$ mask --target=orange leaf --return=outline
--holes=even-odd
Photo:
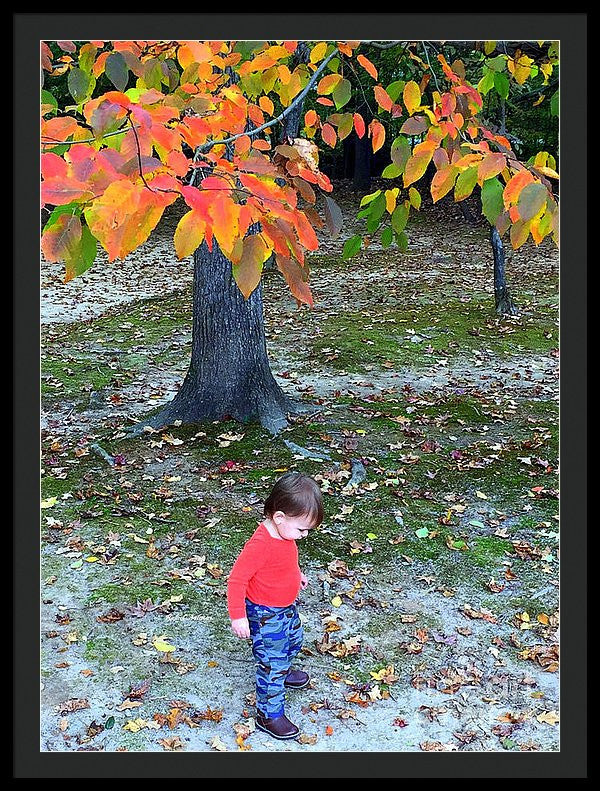
[[[68,177],[56,177],[45,180],[41,185],[41,195],[43,203],[55,206],[68,204],[73,201],[84,201],[92,198],[93,194],[87,184]]]
[[[365,55],[360,54],[356,57],[358,62],[376,81],[378,78],[378,73],[376,68],[373,63],[364,56]]]
[[[369,125],[369,135],[372,140],[372,147],[374,153],[382,147],[385,141],[385,129],[381,123],[375,120],[373,120]]]
[[[282,273],[292,294],[299,303],[304,302],[312,307],[314,305],[312,294],[308,285],[302,278],[302,271],[297,262],[292,259],[282,255],[276,255],[276,262],[279,269]]]
[[[318,121],[318,116],[315,111],[311,109],[305,115],[305,126],[310,127],[315,126]]]
[[[513,176],[504,189],[503,198],[505,207],[506,207],[517,202],[520,193],[524,186],[534,181],[534,178],[528,169],[523,169]]]
[[[332,727],[333,726],[328,725],[327,727],[326,725],[325,733],[329,736],[333,734],[334,730]]]
[[[447,166],[440,168],[433,177],[431,187],[431,193],[434,203],[440,199],[450,191],[454,185],[458,174],[458,171],[456,167],[452,165],[447,165]]]
[[[405,168],[404,177],[404,187],[408,186],[419,179],[425,172],[433,155],[433,150],[425,150],[417,154],[413,154],[408,160]]]
[[[258,103],[262,110],[272,117],[274,109],[274,105],[270,98],[266,96],[260,96]]]
[[[81,239],[82,228],[80,219],[78,215],[71,215],[66,213],[59,216],[50,228],[45,230],[42,239],[41,247],[45,257],[48,262],[52,263],[74,257]]]
[[[325,97],[319,97],[321,98],[317,98],[316,102],[322,105],[327,106],[334,106],[334,102],[332,100]]]
[[[212,229],[215,237],[223,253],[227,256],[232,252],[236,238],[238,235],[239,215],[240,209],[239,205],[234,202],[228,193],[224,192],[215,191],[208,207],[208,211],[213,223]]]
[[[322,78],[319,82],[317,86],[317,90],[319,94],[331,94],[342,80],[342,76],[338,74],[331,74]]]
[[[506,156],[500,153],[490,153],[480,162],[478,169],[478,178],[480,185],[484,181],[497,175],[502,172],[506,165]]]
[[[376,100],[380,107],[386,111],[391,111],[393,103],[389,95],[382,86],[376,85],[374,88],[374,93]]]
[[[271,146],[267,140],[255,139],[252,143],[252,147],[253,149],[265,151],[270,150]]]
[[[251,140],[248,135],[244,135],[235,141],[235,153],[240,156],[246,153],[250,150],[251,146]]]

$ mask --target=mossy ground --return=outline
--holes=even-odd
[[[92,392],[110,416],[87,423],[80,432],[55,426],[43,434],[42,500],[57,500],[42,512],[42,593],[52,617],[63,600],[74,622],[54,629],[62,634],[79,629],[80,639],[57,656],[76,657],[98,675],[98,684],[110,684],[108,665],[125,664],[142,678],[157,671],[151,644],[131,646],[134,634],[167,635],[185,657],[194,653],[192,635],[200,635],[208,655],[237,650],[227,624],[225,601],[226,574],[261,516],[262,502],[280,473],[295,468],[317,477],[324,488],[325,522],[300,548],[301,564],[309,571],[313,588],[308,631],[313,641],[322,637],[319,612],[337,612],[330,599],[342,593],[343,637],[360,632],[371,646],[379,646],[380,662],[365,650],[339,659],[313,652],[312,661],[352,676],[355,683],[368,683],[383,661],[396,663],[406,684],[420,661],[440,663],[439,645],[431,640],[422,656],[408,656],[397,645],[411,641],[415,626],[398,623],[397,615],[377,602],[394,600],[394,585],[431,605],[419,615],[419,629],[444,631],[462,601],[496,614],[506,643],[518,612],[527,611],[533,620],[557,609],[557,592],[535,596],[558,576],[557,534],[558,403],[551,373],[557,340],[555,279],[537,279],[521,302],[526,308],[518,319],[499,319],[490,306],[489,290],[463,300],[449,298],[449,284],[427,283],[417,295],[398,291],[387,262],[379,280],[365,281],[357,296],[361,309],[327,302],[325,311],[299,314],[300,321],[280,322],[284,307],[266,320],[276,369],[286,372],[276,355],[291,350],[296,377],[282,383],[287,387],[317,374],[327,388],[314,415],[297,418],[275,439],[260,427],[226,420],[197,426],[181,426],[133,439],[125,437],[126,413],[116,409],[136,386],[146,392],[134,400],[137,418],[151,410],[152,387],[161,388],[161,375],[180,380],[186,370],[190,338],[190,295],[149,300],[86,323],[51,327],[43,335],[42,400],[49,413],[67,405],[88,419]],[[315,259],[313,277],[324,292],[349,266],[332,255]],[[449,371],[458,371],[452,384],[420,387],[422,373],[441,357]],[[55,641],[43,641],[42,673],[51,679],[57,658]],[[121,733],[115,744],[134,750],[144,750],[144,733]],[[135,617],[130,610],[148,599],[155,605],[171,601],[163,613]],[[532,362],[545,366],[543,377],[517,381],[512,374]],[[285,439],[330,458],[319,462],[295,453],[284,444]],[[363,390],[349,383],[343,372],[361,372],[376,384]],[[349,578],[332,577],[326,566],[339,559],[347,565]],[[393,372],[410,369],[414,386],[394,386]],[[346,487],[359,459],[367,475],[354,489]],[[90,448],[95,441],[121,462],[112,467]],[[115,624],[96,621],[112,607],[126,616]],[[393,306],[381,299],[383,276],[397,300]],[[276,304],[285,298],[274,276],[271,289]],[[533,669],[514,652],[510,655],[522,672]],[[177,690],[178,675],[172,672],[164,694]],[[505,583],[501,591],[492,591],[490,581]],[[350,596],[344,594],[358,581],[364,583]],[[489,644],[487,631],[480,650],[484,655]],[[473,630],[490,624],[472,621]],[[373,266],[387,259],[379,253]]]

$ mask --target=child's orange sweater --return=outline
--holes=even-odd
[[[227,598],[228,611],[231,620],[246,617],[245,597],[254,603],[277,607],[288,606],[294,602],[300,589],[300,569],[298,563],[298,552],[295,540],[278,539],[271,536],[264,524],[260,523],[254,533],[245,544],[232,569],[228,579]]]

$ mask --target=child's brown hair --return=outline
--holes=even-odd
[[[314,527],[323,521],[323,512],[322,497],[320,488],[314,479],[299,472],[288,472],[277,481],[265,502],[263,514],[269,518],[277,511],[281,511],[287,516],[294,517],[306,515],[312,518]]]

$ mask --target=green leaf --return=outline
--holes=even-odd
[[[367,233],[372,234],[376,232],[379,227],[381,223],[381,218],[369,217],[367,220],[366,227]]]
[[[77,255],[72,258],[66,260],[65,265],[66,275],[66,279],[70,280],[84,272],[91,267],[95,260],[97,253],[97,240],[91,233],[87,226],[83,224],[82,229],[81,238]]]
[[[338,84],[332,94],[332,97],[336,107],[338,110],[346,104],[351,97],[352,90],[350,82],[344,78]]]
[[[517,203],[517,207],[520,217],[525,221],[532,219],[542,208],[546,203],[548,196],[548,191],[543,184],[537,182],[526,185],[520,193]]]
[[[361,199],[360,206],[362,207],[370,203],[371,202],[381,194],[381,190],[378,190],[370,194],[366,195]]]
[[[494,86],[494,71],[485,68],[485,74],[479,82],[477,88],[480,94],[484,95],[488,93]]]
[[[393,230],[391,227],[387,227],[382,231],[381,238],[382,246],[386,249],[392,244],[393,238]]]
[[[67,82],[68,88],[71,95],[78,104],[82,102],[88,97],[88,93],[93,78],[80,69],[78,68],[72,68],[69,72]]]
[[[168,72],[168,79],[167,84],[169,92],[173,92],[179,84],[179,79],[180,77],[177,65],[173,59],[167,59],[165,62]]]
[[[394,211],[391,218],[391,223],[394,230],[397,234],[401,233],[404,229],[407,223],[408,217],[408,208],[404,204],[400,204]]]
[[[483,213],[491,224],[495,224],[498,218],[504,209],[503,198],[503,187],[499,179],[495,177],[484,181],[481,191],[482,199],[482,207]]]
[[[44,230],[49,229],[55,224],[60,216],[65,213],[74,215],[77,214],[81,214],[82,209],[82,205],[74,202],[55,207],[48,219],[44,227]]]
[[[344,245],[342,256],[343,259],[346,260],[358,253],[361,248],[362,242],[362,237],[359,235],[355,235],[347,240]]]
[[[500,55],[486,60],[486,67],[497,73],[502,71],[506,68],[507,60],[505,55]]]
[[[405,86],[405,81],[396,81],[387,86],[386,90],[391,99],[395,103],[402,92]]]
[[[428,528],[423,527],[425,528],[420,528],[419,530],[415,531],[416,536],[420,538],[424,538],[428,537],[429,533],[429,532]]]
[[[396,243],[401,252],[404,253],[408,248],[408,239],[404,231],[399,233],[395,234]]]
[[[372,202],[371,207],[370,217],[374,220],[379,221],[385,212],[386,210],[386,202],[384,194],[381,194]]]
[[[268,42],[264,41],[240,41],[236,43],[233,51],[238,52],[242,54],[242,60],[250,60],[254,52],[262,48]]]
[[[398,167],[400,173],[403,173],[407,162],[411,155],[411,148],[407,139],[403,136],[399,136],[392,142],[390,155],[393,163]]]
[[[340,59],[336,57],[333,57],[328,63],[327,67],[329,71],[333,73],[337,73],[339,71],[340,65]]]
[[[551,98],[550,104],[551,112],[552,116],[559,116],[559,90],[557,90]]]
[[[61,145],[51,148],[44,148],[44,153],[53,153],[60,156],[70,149],[70,147],[67,143],[63,145]]]
[[[391,163],[383,170],[382,174],[382,178],[390,179],[398,177],[402,174],[402,170],[395,163]]]
[[[148,88],[153,88],[159,91],[161,90],[162,80],[163,75],[160,60],[153,58],[144,63],[143,81]]]
[[[459,201],[469,196],[472,192],[474,187],[477,182],[478,168],[476,165],[468,168],[464,171],[460,173],[457,179],[454,190],[454,195],[455,201]]]
[[[97,50],[96,46],[91,43],[88,43],[83,46],[79,52],[78,61],[79,68],[89,74],[91,71],[94,64]]]
[[[113,52],[108,57],[105,64],[105,72],[107,77],[112,83],[118,91],[125,91],[129,80],[129,70],[123,55],[119,52]]]
[[[51,105],[53,109],[52,114],[56,114],[58,107],[58,103],[54,96],[49,92],[45,90],[41,90],[41,103],[47,105]]]
[[[107,720],[105,724],[105,729],[109,730],[113,728],[115,723],[115,718],[112,716],[107,719]]]
[[[419,210],[421,206],[422,200],[420,193],[413,187],[409,187],[409,199],[411,204],[415,209]]]
[[[494,86],[499,95],[504,99],[507,99],[509,92],[509,81],[506,75],[497,72],[494,76]]]

